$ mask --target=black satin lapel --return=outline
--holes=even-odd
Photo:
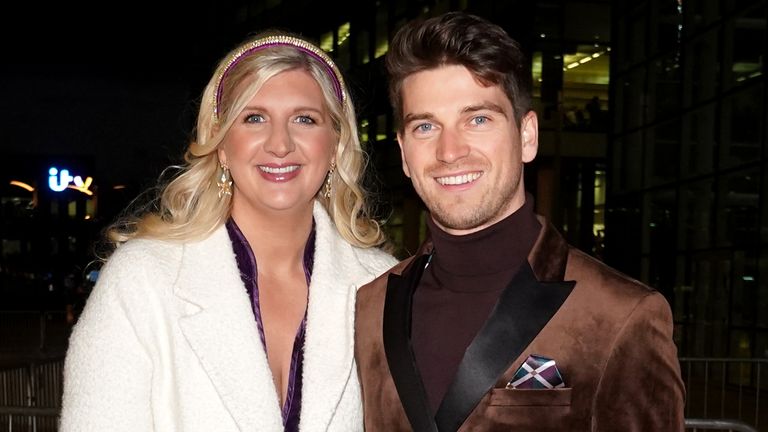
[[[482,398],[494,385],[497,380],[539,333],[568,297],[575,283],[569,282],[539,283],[536,279],[530,266],[526,263],[503,292],[497,304],[481,330],[467,349],[455,377],[448,390],[437,412],[436,421],[440,432],[457,431]]]
[[[410,341],[412,297],[430,255],[425,255],[415,259],[402,276],[389,274],[383,317],[383,339],[386,356],[392,377],[403,407],[414,431],[419,432],[438,432],[427,403],[426,393],[418,370]]]

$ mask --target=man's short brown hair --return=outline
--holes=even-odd
[[[400,29],[393,38],[389,51],[386,56],[386,65],[389,76],[389,94],[398,130],[402,130],[403,113],[402,108],[403,99],[401,94],[403,81],[412,74],[446,65],[460,65],[466,67],[484,86],[499,85],[504,91],[512,104],[516,121],[519,127],[521,118],[532,109],[532,80],[530,63],[517,42],[510,37],[502,28],[479,17],[460,12],[452,12],[424,20],[410,22]]]

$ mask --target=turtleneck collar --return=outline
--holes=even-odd
[[[452,235],[439,228],[430,217],[427,222],[434,246],[432,264],[436,273],[441,273],[446,276],[472,276],[489,275],[518,268],[526,259],[537,238],[541,228],[533,210],[534,206],[533,196],[526,193],[526,200],[522,207],[504,219],[482,230],[466,235]]]

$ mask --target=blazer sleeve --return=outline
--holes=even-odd
[[[661,294],[654,292],[643,298],[629,316],[617,337],[598,386],[594,402],[592,431],[611,431],[634,432],[659,431],[684,432],[684,401],[685,395],[676,348],[672,338],[673,326],[672,315],[668,304]]]
[[[108,263],[89,299],[71,337],[64,368],[64,388],[60,428],[61,432],[116,431],[153,431],[151,414],[150,391],[152,368],[149,357],[140,343],[134,326],[127,316],[126,305],[137,300],[130,296],[140,296],[135,290],[145,276],[134,268],[116,268]]]

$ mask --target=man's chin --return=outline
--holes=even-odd
[[[476,214],[447,214],[443,212],[433,212],[432,215],[436,223],[445,230],[458,231],[462,231],[473,230],[481,226],[485,223],[485,219]]]

